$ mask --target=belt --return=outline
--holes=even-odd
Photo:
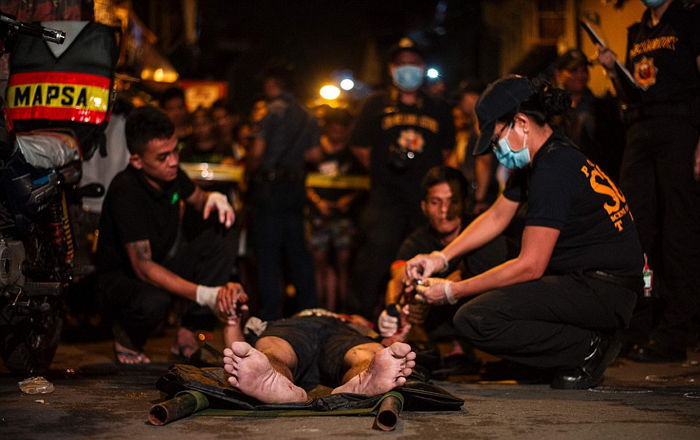
[[[583,275],[613,284],[632,290],[641,292],[643,285],[643,280],[640,274],[640,277],[614,275],[600,270],[585,271]]]

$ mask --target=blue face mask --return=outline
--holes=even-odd
[[[662,5],[665,1],[666,0],[642,0],[642,3],[646,6],[653,9],[654,8],[656,8]]]
[[[424,74],[424,69],[421,67],[413,65],[402,65],[392,69],[392,78],[395,85],[404,92],[412,92],[418,89],[422,85]]]
[[[530,161],[530,157],[528,149],[525,146],[525,138],[523,141],[523,149],[516,151],[512,149],[507,138],[512,128],[509,126],[508,130],[503,138],[499,139],[493,149],[498,162],[508,169],[516,169],[525,167]]]

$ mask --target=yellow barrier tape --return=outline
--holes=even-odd
[[[244,167],[229,165],[225,165],[206,163],[180,163],[181,168],[187,173],[189,177],[195,180],[227,182],[241,182],[244,178]],[[368,176],[360,175],[350,175],[334,177],[324,175],[317,173],[308,173],[306,180],[306,186],[317,188],[348,189],[368,190],[370,185],[370,180]]]

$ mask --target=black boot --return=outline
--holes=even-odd
[[[596,386],[601,382],[604,372],[608,365],[614,361],[620,351],[621,345],[619,339],[614,336],[608,336],[600,334],[596,334],[591,340],[591,350],[580,366],[572,370],[557,372],[550,386],[555,389],[588,389]]]

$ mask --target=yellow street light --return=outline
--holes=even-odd
[[[340,90],[337,86],[328,84],[323,86],[322,86],[319,92],[321,97],[327,100],[334,100],[338,98],[340,94]]]

